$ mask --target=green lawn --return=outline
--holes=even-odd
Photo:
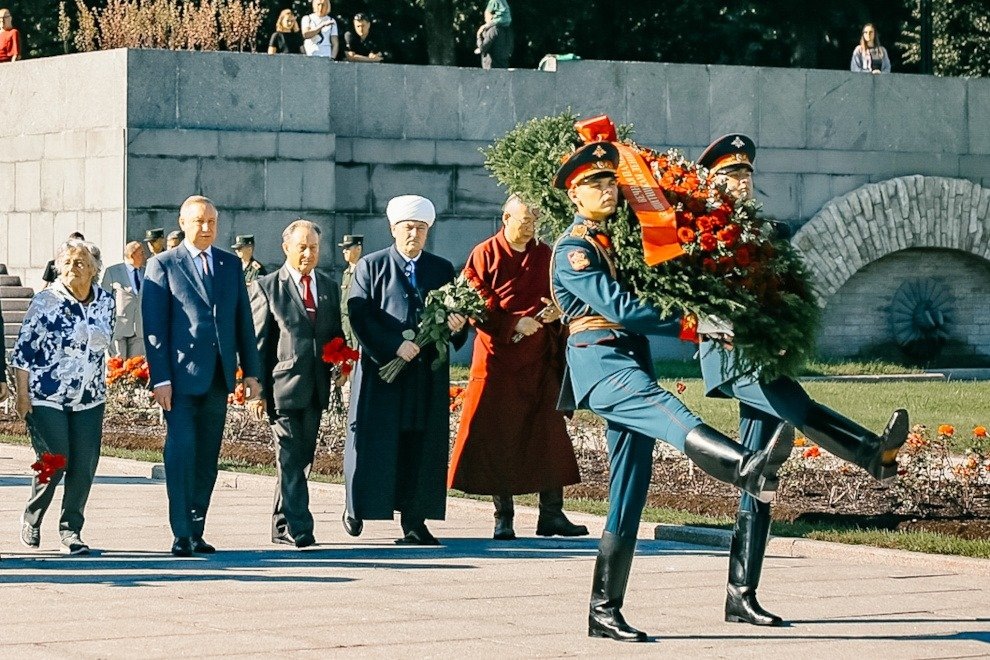
[[[951,424],[956,428],[955,443],[956,449],[965,449],[972,441],[972,428],[978,425],[990,426],[990,382],[966,381],[893,382],[865,383],[806,381],[802,384],[812,398],[877,431],[881,430],[887,422],[892,411],[898,407],[908,410],[912,424],[923,424],[933,429],[941,424]],[[701,379],[682,379],[687,388],[681,396],[685,404],[713,426],[733,435],[738,423],[738,405],[732,400],[706,398],[703,392],[704,388]],[[677,380],[660,381],[663,386],[673,390]]]

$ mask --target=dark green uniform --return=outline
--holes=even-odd
[[[350,322],[347,302],[355,268],[353,265],[348,265],[344,270],[342,274],[341,287],[341,320],[344,337],[348,345],[352,348],[357,348],[358,344],[357,340],[353,333]]]
[[[266,275],[267,271],[261,263],[254,259],[253,258],[244,269],[244,273],[245,283],[250,285],[262,276]]]

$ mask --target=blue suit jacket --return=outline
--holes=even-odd
[[[653,376],[654,372],[647,334],[676,336],[679,330],[678,322],[664,319],[660,310],[642,301],[618,282],[607,252],[592,239],[595,229],[589,229],[582,216],[576,216],[574,222],[554,246],[551,284],[555,299],[564,312],[564,323],[587,315],[597,315],[621,325],[622,329],[588,330],[569,335],[566,352],[568,371],[562,391],[561,408],[566,409],[569,403],[578,408],[590,389],[610,375],[627,368],[640,368]]]
[[[234,390],[236,367],[241,366],[245,377],[260,377],[260,364],[249,299],[243,277],[241,261],[237,256],[213,247],[213,301],[209,299],[201,277],[185,243],[149,259],[142,288],[142,312],[144,323],[146,352],[152,386],[170,380],[175,393],[194,396],[205,393],[211,385],[218,362],[222,365],[224,379],[229,392]]]

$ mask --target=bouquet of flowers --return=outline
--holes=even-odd
[[[360,353],[356,350],[347,345],[344,339],[340,337],[336,337],[324,345],[322,356],[323,361],[334,366],[339,369],[341,375],[346,376],[350,374],[353,369],[355,362],[360,358]]]
[[[39,483],[48,484],[55,473],[66,468],[67,464],[67,457],[62,454],[50,452],[33,426],[31,414],[28,414],[25,420],[30,440],[38,458],[31,466]]]
[[[692,330],[699,316],[716,318],[731,326],[739,371],[760,369],[765,378],[795,374],[812,353],[819,311],[804,264],[788,242],[775,239],[769,220],[763,216],[759,205],[751,200],[737,200],[714,182],[709,173],[674,150],[661,152],[640,146],[628,138],[630,127],[612,127],[609,121],[611,137],[625,154],[632,154],[647,168],[649,184],[662,192],[674,244],[663,248],[670,257],[646,263],[647,227],[627,204],[621,204],[609,226],[619,280],[642,299],[658,307],[664,314],[682,314],[682,339],[696,339]],[[556,238],[571,224],[574,210],[564,192],[553,188],[551,181],[562,159],[583,142],[601,138],[584,131],[584,137],[575,128],[576,117],[566,114],[523,123],[486,150],[486,165],[500,183],[542,209],[542,231]]]
[[[421,348],[429,344],[434,345],[438,355],[431,365],[434,370],[439,368],[447,359],[451,332],[447,324],[448,317],[452,314],[459,314],[471,319],[481,320],[485,313],[485,301],[462,274],[456,280],[430,292],[426,299],[419,326],[418,331],[407,330],[403,332],[404,339],[413,341]],[[408,363],[401,358],[397,357],[379,369],[380,378],[391,384]]]

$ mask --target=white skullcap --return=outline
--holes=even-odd
[[[435,208],[432,202],[424,197],[416,195],[403,195],[392,198],[387,205],[386,213],[391,226],[401,222],[411,220],[425,222],[429,227],[433,226],[436,215]]]

